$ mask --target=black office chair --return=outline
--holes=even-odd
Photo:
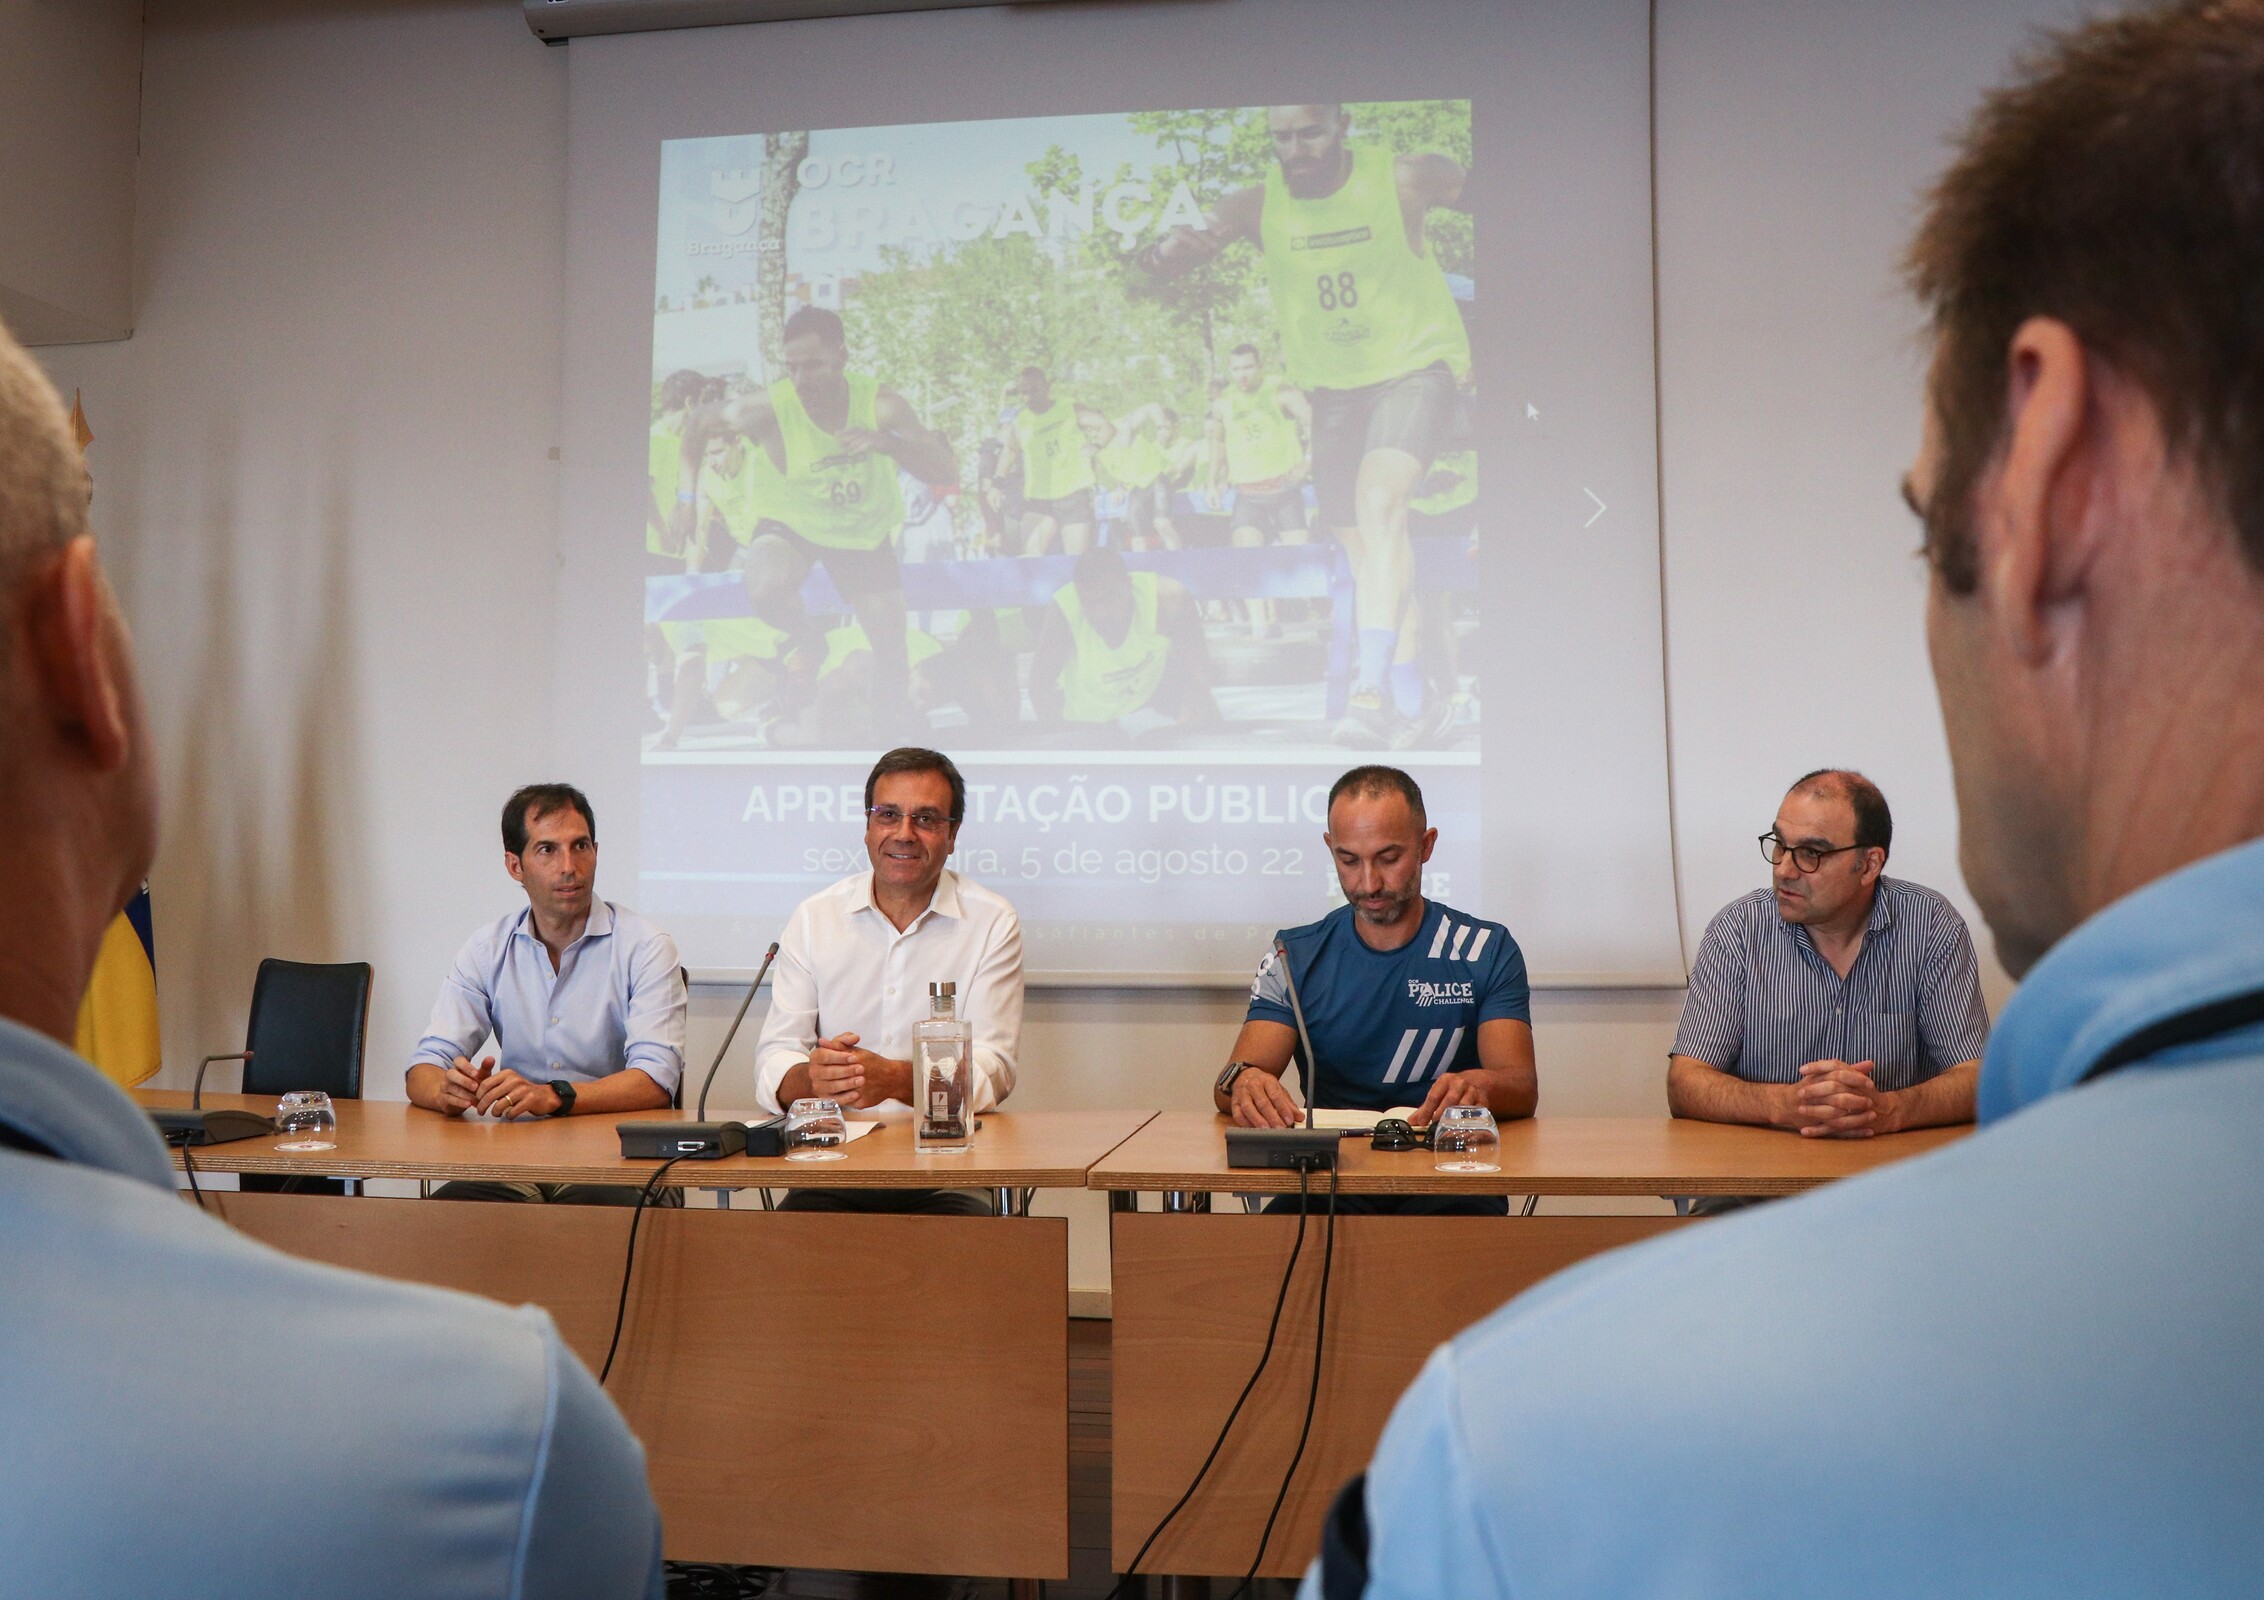
[[[247,1032],[243,1093],[269,1095],[308,1090],[326,1091],[334,1099],[360,1099],[373,969],[369,963],[314,964],[267,958],[258,969]],[[244,1174],[240,1186],[252,1192],[347,1193],[346,1179]]]

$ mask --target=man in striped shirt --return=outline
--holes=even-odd
[[[1973,1120],[1975,1086],[1988,1027],[1972,940],[1957,910],[1932,889],[1882,876],[1891,843],[1892,816],[1877,785],[1854,771],[1822,770],[1803,777],[1788,792],[1760,846],[1773,868],[1772,886],[1733,901],[1714,918],[1701,942],[1670,1061],[1667,1094],[1675,1116],[1789,1128],[1806,1137],[1852,1137]]]
[[[1414,1109],[1417,1123],[1428,1123],[1447,1105],[1484,1104],[1501,1120],[1530,1116],[1538,1098],[1525,959],[1508,930],[1423,897],[1422,870],[1436,843],[1416,781],[1395,767],[1363,766],[1344,774],[1331,789],[1325,838],[1347,903],[1318,922],[1280,932],[1319,1062],[1300,1079],[1316,1108]],[[1304,1114],[1281,1080],[1299,1045],[1279,956],[1271,948],[1258,970],[1233,1057],[1213,1087],[1216,1107],[1244,1127],[1287,1127]],[[1338,1211],[1504,1214],[1503,1196],[1340,1196]]]

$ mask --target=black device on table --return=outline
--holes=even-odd
[[[190,1109],[165,1108],[147,1112],[166,1144],[178,1146],[203,1146],[256,1137],[275,1131],[272,1119],[251,1111],[232,1108],[201,1109],[201,1091],[206,1071],[214,1061],[237,1060],[249,1062],[253,1052],[247,1051],[206,1056],[200,1064],[193,1087]]]
[[[768,950],[702,1083],[694,1121],[623,1121],[616,1126],[624,1159],[679,1159],[714,1160],[737,1154],[780,1155],[784,1153],[784,1116],[751,1123],[733,1121],[709,1122],[705,1119],[706,1100],[713,1079],[780,948],[774,940]]]
[[[1429,1142],[1426,1136],[1405,1119],[1388,1117],[1379,1120],[1371,1133],[1371,1147],[1379,1151],[1406,1151],[1427,1148]]]

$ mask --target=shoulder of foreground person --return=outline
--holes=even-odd
[[[638,1443],[543,1312],[323,1266],[269,1249],[145,1182],[37,1156],[0,1154],[0,1283],[0,1370],[38,1378],[0,1387],[0,1531],[12,1591],[85,1597],[143,1595],[154,1589],[375,1600],[381,1596],[560,1596],[601,1600],[660,1594],[659,1528]]]
[[[1595,1259],[1532,1290],[1441,1349],[1395,1411],[1367,1484],[1370,1595],[2264,1593],[2264,1523],[2253,1515],[2252,1486],[2264,1476],[2264,1377],[2252,1350],[2264,1303],[2254,1241],[2264,1226],[2264,1057],[2129,1074],[2058,1097],[1932,1155]],[[1832,1531],[1803,1526],[1822,1506]]]

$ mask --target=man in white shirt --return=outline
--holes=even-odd
[[[1013,1088],[1024,995],[1018,915],[1002,896],[946,869],[965,810],[965,782],[947,755],[909,746],[884,753],[865,782],[866,847],[872,870],[843,879],[799,904],[784,929],[757,1056],[757,1088],[764,1107],[775,1112],[809,1095],[836,1100],[846,1109],[909,1108],[913,1028],[929,1014],[929,984],[955,984],[959,1013],[973,1028],[971,1107],[977,1114],[1002,1103]],[[987,1212],[991,1197],[980,1191],[800,1191],[787,1201],[788,1209]]]

